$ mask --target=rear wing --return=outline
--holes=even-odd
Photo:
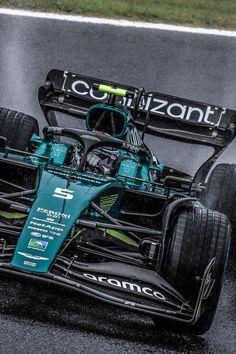
[[[86,76],[58,70],[53,70],[48,73],[45,85],[39,88],[39,101],[49,125],[57,125],[55,112],[62,112],[74,117],[85,119],[88,109],[93,105],[99,103],[105,104],[109,102],[109,94],[105,92],[100,92],[94,89],[94,84],[103,84],[129,91],[134,92],[134,98],[124,97],[119,97],[119,101],[129,109],[133,114],[136,125],[139,129],[150,134],[193,143],[211,146],[218,152],[228,145],[235,135],[236,111],[217,106],[154,92],[145,93],[143,89]]]
[[[55,118],[53,114],[53,111],[65,113],[76,118],[85,119],[88,109],[95,104],[99,103],[103,103],[105,104],[109,102],[109,95],[106,93],[101,93],[94,89],[93,88],[94,84],[103,84],[121,88],[125,90],[136,92],[138,93],[139,89],[127,85],[123,85],[112,82],[78,74],[74,74],[69,72],[57,70],[51,70],[48,74],[46,80],[45,85],[40,87],[38,95],[39,97],[39,102],[49,125],[56,125]],[[124,102],[124,105],[128,105],[132,103],[132,99],[127,99],[127,102]]]

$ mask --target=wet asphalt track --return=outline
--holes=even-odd
[[[152,30],[121,28],[111,26],[71,23],[48,20],[13,17],[0,14],[0,106],[9,107],[26,112],[38,117],[42,127],[45,123],[37,101],[37,87],[44,82],[47,71],[54,67],[139,86],[143,86],[147,89],[221,105],[236,109],[236,38],[230,38]],[[1,281],[0,286],[0,353],[75,353],[236,353],[236,270],[235,261],[230,263],[215,320],[210,331],[202,337],[187,337],[156,330],[149,318],[111,308],[97,302],[53,289],[39,288]],[[233,143],[223,156],[224,161],[236,162],[235,143]],[[193,168],[203,152],[198,155],[193,151],[189,161]],[[168,149],[159,146],[161,157],[165,160],[164,152]],[[181,152],[181,158],[185,160],[185,152]]]

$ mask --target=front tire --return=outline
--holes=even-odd
[[[196,208],[193,210],[181,210],[175,223],[170,245],[165,257],[165,266],[162,273],[164,278],[194,306],[196,301],[201,279],[208,264],[215,256],[216,260],[212,272],[212,276],[215,280],[213,288],[208,298],[203,302],[201,315],[193,325],[188,325],[160,320],[154,320],[160,327],[164,325],[164,327],[177,331],[188,332],[196,334],[203,334],[210,328],[217,306],[220,294],[222,284],[222,280],[226,265],[230,242],[231,226],[226,216],[218,212],[201,208]]]

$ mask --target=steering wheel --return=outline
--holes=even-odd
[[[150,157],[150,152],[144,148],[143,148],[130,144],[106,134],[99,134],[95,132],[87,131],[80,129],[73,128],[55,127],[45,127],[43,130],[45,137],[50,137],[55,135],[60,136],[66,136],[74,139],[80,142],[84,149],[83,155],[81,159],[80,164],[78,168],[79,171],[83,171],[86,161],[88,153],[94,149],[99,147],[106,146],[121,148],[128,151],[136,154],[142,158]]]

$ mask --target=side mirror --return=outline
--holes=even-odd
[[[6,140],[8,139],[4,138],[6,137],[0,136],[0,149],[4,149],[6,146]]]

